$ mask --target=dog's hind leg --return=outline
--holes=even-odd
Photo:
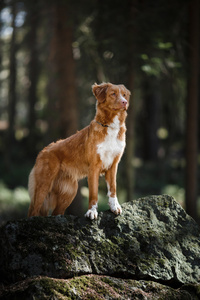
[[[56,206],[52,213],[52,215],[64,215],[65,211],[70,204],[71,204],[73,200],[76,195],[78,188],[78,184],[77,180],[70,178],[72,177],[67,176],[59,180],[59,182],[57,182],[53,188],[52,192],[54,193],[54,197],[57,196],[57,199],[54,198],[54,203],[55,202],[56,202]]]
[[[55,205],[53,207],[52,197],[48,194],[44,201],[40,210],[40,211],[39,215],[42,216],[48,216],[50,210],[52,211],[54,209]]]

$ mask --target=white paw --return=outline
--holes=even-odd
[[[118,215],[122,213],[122,209],[118,201],[117,197],[109,197],[109,203],[108,201],[110,208],[110,209],[114,214]]]
[[[96,219],[97,219],[98,214],[97,209],[97,205],[93,205],[91,209],[90,209],[86,212],[85,217],[87,217],[91,219],[91,220]]]

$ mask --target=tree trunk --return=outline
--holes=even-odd
[[[15,140],[15,129],[16,107],[16,28],[15,24],[16,14],[16,6],[15,2],[13,2],[12,7],[12,28],[13,30],[10,45],[10,56],[9,77],[8,98],[8,122],[9,124],[7,134],[7,143],[6,160],[6,164],[9,169],[10,164],[12,147]]]
[[[143,116],[144,114],[143,123],[144,135],[143,139],[144,159],[146,161],[156,161],[158,158],[159,141],[157,136],[157,132],[159,125],[159,114],[160,116],[159,105],[160,101],[159,96],[158,89],[159,91],[158,83],[158,79],[153,77],[154,76],[148,76],[144,84],[144,99]]]
[[[187,117],[186,126],[186,207],[187,213],[197,220],[197,166],[198,144],[198,87],[199,65],[199,13],[200,9],[199,0],[190,0],[189,21],[189,26],[190,24],[189,33],[189,69],[188,86],[188,90],[186,110]]]
[[[134,123],[135,116],[133,102],[133,94],[130,98],[130,104],[128,112],[127,124],[126,149],[125,153],[126,163],[126,181],[127,197],[127,201],[131,201],[133,198],[134,182],[133,163],[132,163],[134,152]],[[127,85],[131,92],[132,90],[133,92],[135,75],[133,70],[132,69],[132,74],[129,75],[128,81],[128,85]]]
[[[49,95],[50,104],[49,115],[49,125],[54,133],[58,127],[59,129],[57,138],[58,137],[64,138],[76,132],[78,128],[77,94],[76,93],[75,66],[72,49],[73,33],[72,21],[70,18],[69,8],[62,2],[63,4],[55,1],[52,8],[53,18],[54,18],[53,31],[50,48],[51,48],[50,53],[49,61],[51,73],[49,74],[50,78]],[[58,112],[58,116],[55,119],[56,111]]]
[[[38,47],[37,40],[38,18],[38,14],[34,8],[37,6],[37,2],[35,2],[35,6],[30,8],[30,30],[28,44],[30,51],[29,72],[29,77],[30,85],[28,93],[29,107],[28,119],[29,137],[29,152],[32,153],[35,148],[34,146],[36,137],[36,118],[35,105],[37,101],[37,92],[38,70],[38,56],[37,45]]]
[[[49,73],[50,79],[48,87],[49,95],[49,108],[48,112],[49,124],[49,135],[51,139],[65,138],[75,133],[78,128],[78,110],[76,88],[75,65],[72,49],[73,35],[73,24],[70,15],[70,4],[65,4],[65,2],[60,2],[54,1],[52,8],[52,14],[54,22],[50,48],[49,67]],[[77,195],[73,202],[67,210],[68,214],[83,215],[83,209],[80,192],[78,191]]]
[[[129,41],[128,48],[128,71],[127,86],[129,90],[130,90],[132,94],[130,100],[130,105],[128,110],[127,127],[127,138],[125,155],[126,163],[126,183],[127,197],[127,201],[131,201],[133,196],[134,184],[134,180],[133,163],[132,163],[134,152],[134,126],[135,112],[133,104],[133,94],[135,83],[135,53],[136,51],[134,42],[136,37],[136,25],[132,23],[135,19],[137,14],[137,8],[138,0],[128,0],[128,17],[129,21],[128,32]]]

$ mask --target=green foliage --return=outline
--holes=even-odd
[[[0,224],[8,220],[13,219],[17,219],[26,217],[27,215],[28,208],[30,201],[27,189],[23,187],[18,187],[13,190],[8,189],[4,183],[0,181]]]
[[[21,204],[29,202],[29,196],[27,191],[28,190],[23,187],[18,187],[13,190],[8,189],[4,183],[0,182],[0,201],[1,203],[6,202],[13,205],[16,201],[19,204]]]
[[[175,185],[171,184],[167,185],[162,189],[162,193],[165,194],[166,194],[173,196],[184,208],[185,206],[184,200],[185,198],[185,192],[184,188],[177,185]]]

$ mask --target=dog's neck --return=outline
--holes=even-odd
[[[97,123],[103,127],[109,127],[109,125],[103,124],[97,121],[95,122]]]
[[[108,110],[104,109],[100,108],[102,109],[98,109],[95,117],[95,121],[103,127],[109,127],[111,123],[112,124],[115,117],[118,116],[118,118],[120,122],[121,125],[124,124],[125,120],[127,116],[127,114],[125,110],[113,111]]]

